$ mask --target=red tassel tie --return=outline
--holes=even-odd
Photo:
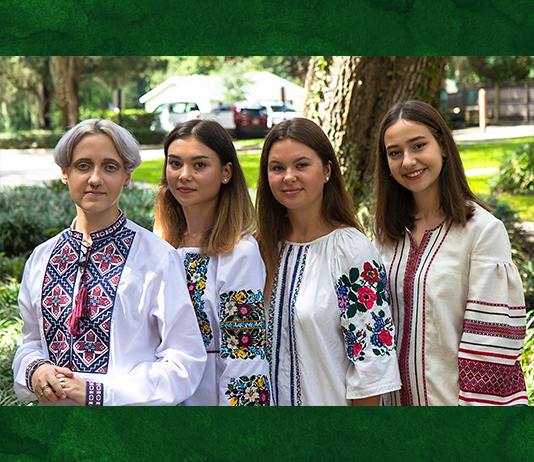
[[[80,318],[86,317],[87,293],[87,286],[84,280],[82,286],[79,290],[75,300],[75,305],[69,321],[69,330],[72,336],[76,336],[80,335],[81,331],[81,325]]]

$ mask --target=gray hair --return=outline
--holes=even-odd
[[[54,162],[61,167],[67,168],[71,164],[73,152],[78,143],[87,135],[102,134],[111,138],[119,155],[124,162],[124,167],[126,171],[131,172],[141,164],[140,147],[138,142],[129,131],[111,121],[102,119],[89,119],[79,123],[64,134],[57,144],[54,150]]]

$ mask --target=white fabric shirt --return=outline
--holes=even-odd
[[[194,395],[182,404],[187,405],[270,405],[270,393],[268,363],[265,357],[265,312],[263,294],[265,279],[265,271],[256,240],[251,235],[244,235],[231,252],[212,256],[201,255],[198,248],[178,248],[177,252],[185,268],[188,287],[208,355],[207,365],[201,383]]]
[[[24,323],[13,365],[17,398],[24,400],[36,400],[27,377],[32,364],[40,360],[48,360],[57,365],[69,368],[88,382],[87,404],[114,405],[174,405],[191,396],[200,382],[206,361],[206,355],[186,287],[184,270],[171,246],[155,235],[125,218],[122,214],[110,227],[90,234],[93,242],[89,251],[82,243],[83,234],[71,229],[67,229],[36,248],[27,262],[19,295],[19,304]],[[78,336],[70,333],[68,323],[82,278],[87,281],[89,317],[81,320],[82,331]],[[75,404],[70,399],[57,404]]]
[[[465,227],[443,223],[436,228],[426,231],[418,248],[409,232],[395,245],[384,248],[382,253],[388,269],[394,321],[397,328],[397,349],[403,389],[388,397],[387,403],[397,405],[435,405],[526,404],[525,383],[519,361],[525,333],[525,307],[520,275],[512,262],[508,236],[503,224],[480,206],[476,205],[474,214]]]
[[[268,311],[267,350],[269,359],[274,402],[278,405],[351,405],[351,400],[383,394],[401,388],[394,343],[394,328],[391,318],[385,272],[380,255],[368,239],[353,227],[338,228],[327,235],[305,244],[286,242],[282,245],[277,275],[275,279]]]

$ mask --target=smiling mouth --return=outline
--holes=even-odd
[[[410,179],[414,179],[419,177],[423,174],[426,169],[421,169],[419,170],[415,171],[402,175]]]
[[[90,191],[88,191],[84,194],[92,196],[101,196],[105,194],[104,192]]]

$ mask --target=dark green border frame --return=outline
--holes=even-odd
[[[121,0],[106,3],[95,0],[4,0],[0,6],[0,50],[3,55],[426,55],[528,55],[534,50],[534,21],[529,0],[310,0],[303,2],[248,0],[215,1]],[[414,409],[308,408],[304,409],[142,408],[102,409],[44,408],[0,408],[0,459],[9,461],[64,460],[191,460],[317,460],[321,461],[386,459],[415,461],[442,460],[530,460],[534,449],[534,418],[530,409],[450,408]]]

